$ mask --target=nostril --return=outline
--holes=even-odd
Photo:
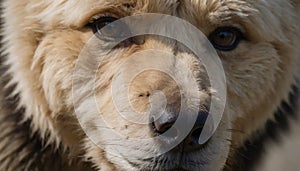
[[[162,125],[154,123],[156,130],[158,133],[163,134],[164,133],[171,128],[174,123],[170,122],[163,124]]]
[[[191,137],[193,144],[198,145],[199,145],[199,140],[201,133],[203,129],[203,126],[199,127],[193,130],[191,134]]]
[[[166,114],[159,117],[159,118],[155,120],[153,117],[151,120],[151,124],[153,132],[157,135],[159,135],[163,134],[168,131],[168,130],[172,128],[172,127],[176,121],[176,117],[175,116],[171,116]],[[169,133],[171,134],[166,136],[169,136],[173,135],[173,133]],[[174,136],[176,134],[178,133],[174,133]]]
[[[165,125],[162,127],[158,128],[156,127],[154,121],[152,124],[153,131],[155,136],[159,136],[162,135],[164,137],[169,139],[170,138],[174,138],[178,137],[179,132],[178,131],[174,126],[173,128],[174,123],[170,123]]]

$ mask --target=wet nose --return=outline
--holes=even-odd
[[[208,112],[204,111],[202,111],[198,113],[197,119],[191,131],[185,139],[183,143],[186,147],[184,148],[187,150],[193,150],[202,146],[203,145],[199,144],[199,139],[208,116]],[[174,113],[163,113],[165,114],[161,115],[158,119],[152,118],[151,126],[153,131],[156,135],[160,135],[165,133],[167,131],[173,126],[177,119],[178,115]],[[176,134],[181,133],[179,129],[178,132],[171,132],[170,134],[166,134],[169,138],[173,138],[179,135]]]
[[[177,115],[171,112],[165,112],[158,117],[159,118],[152,117],[151,121],[152,127],[152,128],[155,134],[158,135],[165,133],[167,131],[173,126],[177,119]],[[174,136],[176,136],[175,134]]]

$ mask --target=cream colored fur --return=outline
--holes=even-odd
[[[189,21],[207,35],[219,26],[237,25],[243,29],[246,33],[247,40],[242,42],[235,50],[228,52],[218,52],[222,60],[227,78],[228,94],[225,115],[230,117],[223,119],[207,150],[195,152],[194,160],[202,160],[209,163],[198,168],[205,170],[219,170],[231,162],[228,156],[232,156],[235,151],[255,130],[262,128],[267,119],[272,118],[281,101],[286,99],[292,85],[299,74],[300,51],[299,24],[299,1],[279,0],[266,1],[256,0],[182,0],[90,0],[86,1],[62,0],[43,1],[37,0],[4,0],[2,4],[4,24],[2,35],[4,36],[4,54],[8,55],[6,62],[11,68],[6,72],[13,76],[10,84],[18,84],[12,95],[20,93],[20,105],[26,108],[25,119],[32,119],[32,129],[39,132],[42,139],[58,147],[61,146],[71,152],[67,160],[74,160],[78,158],[92,162],[95,167],[102,170],[140,170],[128,164],[124,159],[114,157],[104,150],[100,149],[90,141],[83,132],[74,114],[72,94],[72,76],[76,61],[81,50],[93,34],[92,30],[85,26],[93,16],[101,14],[112,14],[122,17],[144,13],[162,13],[179,17]],[[122,62],[136,52],[149,49],[157,49],[172,53],[175,43],[167,39],[149,36],[143,45],[114,50],[100,68],[97,75],[96,90],[98,108],[106,119],[111,122],[115,130],[134,137],[149,137],[144,132],[149,132],[148,127],[131,124],[121,119],[113,106],[110,91],[111,79],[116,73]],[[164,90],[170,100],[177,87],[170,83],[171,88],[167,89],[164,84],[148,88],[147,81],[138,78],[131,89],[142,92],[158,89]],[[177,56],[194,71],[200,70],[194,57],[183,49]],[[87,107],[92,97],[87,96],[82,102],[78,109],[86,112],[86,117],[95,117],[96,113]],[[148,73],[150,86],[154,82],[162,82],[169,81],[162,73]],[[139,101],[136,105],[137,110],[146,110],[148,103],[147,98],[141,101],[133,98],[132,101]],[[148,61],[132,61],[134,65]],[[85,61],[87,65],[96,61]],[[135,143],[138,148],[144,148]],[[129,71],[131,66],[126,66]],[[166,67],[170,67],[166,61]]]

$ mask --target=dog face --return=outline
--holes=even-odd
[[[179,1],[175,0],[160,1],[154,0],[119,0],[115,1],[105,0],[91,0],[87,1],[53,1],[49,2],[27,1],[14,3],[8,1],[4,4],[14,9],[5,12],[8,25],[4,30],[9,40],[7,44],[10,57],[7,62],[11,65],[11,72],[16,76],[14,82],[18,83],[17,90],[21,92],[21,103],[27,107],[27,116],[34,118],[34,129],[39,129],[42,134],[51,131],[50,141],[57,141],[72,149],[78,149],[100,169],[137,170],[219,170],[230,163],[229,157],[253,131],[261,127],[276,109],[281,100],[285,98],[293,79],[296,67],[298,49],[295,48],[297,43],[297,14],[292,2],[284,0],[270,1],[226,0],[222,1],[190,0]],[[139,36],[123,42],[103,56],[101,45],[89,40],[98,36],[102,27],[109,26],[105,33],[111,35],[125,31],[117,25],[109,25],[122,17],[139,15],[146,13],[160,13],[178,17],[191,23],[205,34],[216,50],[222,62],[226,77],[227,89],[227,98],[224,114],[215,133],[205,145],[196,144],[193,139],[198,137],[204,122],[197,121],[182,143],[167,152],[155,157],[144,159],[143,156],[154,147],[158,151],[162,148],[159,141],[153,140],[146,144],[141,143],[123,144],[121,139],[106,138],[110,136],[96,119],[100,116],[107,122],[107,128],[124,135],[125,139],[136,138],[145,139],[154,137],[165,132],[172,126],[183,104],[181,89],[176,80],[164,72],[155,70],[144,70],[132,78],[127,74],[134,72],[136,67],[151,64],[177,74],[179,78],[193,77],[197,83],[197,89],[191,88],[188,98],[199,102],[197,107],[186,104],[186,108],[199,108],[199,115],[207,115],[212,94],[216,93],[212,88],[204,64],[187,48],[175,40],[161,36],[149,35]],[[112,93],[111,89],[115,77],[120,77],[129,83],[123,86],[129,88],[127,94],[131,110],[141,114],[141,118],[149,118],[150,124],[133,123],[121,116],[114,102],[114,95],[121,96],[124,92],[121,88]],[[82,75],[92,81],[74,83],[81,94],[75,98],[75,113],[74,108],[73,83],[74,71],[77,64],[84,69]],[[87,128],[100,142],[93,142],[83,131],[76,118],[76,111],[80,111],[79,119],[84,121]],[[147,111],[163,104],[165,110],[160,120],[153,119]],[[94,76],[90,72],[100,55],[103,59]],[[94,85],[95,94],[90,94],[87,85]],[[97,102],[97,110],[91,108],[92,100]],[[79,56],[84,56],[81,64],[77,63]],[[88,43],[90,44],[85,53],[81,53]],[[159,109],[155,109],[154,113],[158,113]],[[128,110],[126,105],[122,110]],[[185,117],[190,117],[186,112]],[[101,149],[97,144],[101,143]],[[168,137],[169,140],[175,137]],[[186,71],[191,71],[192,75]]]

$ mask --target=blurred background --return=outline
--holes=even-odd
[[[269,143],[267,147],[271,147],[266,151],[266,156],[264,161],[261,162],[261,166],[256,170],[259,171],[300,171],[300,121],[298,121],[291,124],[295,126],[293,127],[292,128],[290,133],[286,134],[286,133],[281,135],[282,140],[279,144],[277,143]]]

